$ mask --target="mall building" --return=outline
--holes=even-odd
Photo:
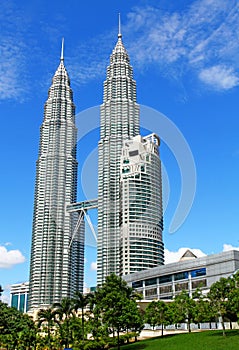
[[[188,292],[191,297],[193,293],[198,287],[202,290],[203,294],[207,294],[212,284],[217,281],[222,277],[228,277],[236,272],[239,268],[239,251],[234,250],[197,258],[190,250],[187,250],[181,258],[179,262],[171,263],[146,270],[137,272],[123,277],[128,284],[143,295],[143,299],[142,303],[147,303],[153,300],[171,300],[183,290],[189,291]]]

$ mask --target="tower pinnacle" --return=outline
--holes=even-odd
[[[64,61],[64,38],[62,38],[62,43],[61,52],[61,56],[60,60],[63,61]]]
[[[120,14],[119,12],[118,23],[118,38],[122,38],[121,27],[121,19]]]

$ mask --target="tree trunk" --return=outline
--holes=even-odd
[[[190,321],[189,319],[188,321],[188,332],[190,333],[191,332]]]
[[[222,316],[222,324],[223,332],[223,336],[226,336],[225,330],[225,326],[224,319]]]
[[[84,331],[84,308],[81,309],[82,316],[81,314],[82,318],[82,331],[83,345],[84,343],[85,336]]]
[[[161,328],[161,335],[163,338],[163,333],[164,325],[162,323]]]
[[[117,330],[117,343],[118,347],[117,345],[118,350],[120,350],[120,332],[118,328]]]
[[[48,342],[49,350],[51,350],[51,341],[50,336],[51,332],[50,334],[50,328],[48,328]]]

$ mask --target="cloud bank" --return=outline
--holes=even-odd
[[[223,252],[228,251],[235,250],[239,250],[239,247],[235,247],[230,244],[224,244],[223,247]]]
[[[126,47],[129,52],[133,66],[138,70],[138,74],[142,74],[154,67],[158,70],[159,74],[180,84],[187,84],[195,89],[208,89],[221,92],[231,89],[239,85],[239,42],[238,38],[239,16],[239,7],[238,0],[194,0],[182,9],[178,6],[168,6],[163,10],[153,1],[148,1],[148,5],[139,5],[132,7],[130,11],[122,17],[122,32]],[[45,55],[47,44],[50,51],[55,47],[57,38],[60,34],[60,29],[67,18],[49,23],[49,17],[42,17],[41,26],[36,27],[30,12],[28,17],[8,2],[3,6],[0,16],[3,29],[0,34],[0,100],[13,99],[20,101],[26,99],[31,90],[35,90],[33,79],[37,80],[37,85],[45,88],[48,81],[45,76],[49,74],[49,64],[53,55]],[[67,67],[74,84],[81,85],[99,78],[104,79],[106,66],[109,62],[109,55],[117,38],[117,25],[85,41],[72,35],[74,39],[74,45],[69,45]],[[38,40],[46,37],[46,27],[48,35],[48,43]],[[39,74],[39,79],[35,78],[36,70]],[[33,87],[30,91],[29,86]]]
[[[22,254],[19,250],[10,250],[8,251],[6,247],[2,246],[0,246],[0,268],[2,268],[7,269],[12,267],[15,265],[20,264],[26,261],[25,257]]]
[[[183,255],[187,250],[189,250],[198,257],[202,257],[207,255],[200,250],[201,249],[187,248],[179,248],[178,251],[170,251],[167,249],[164,250],[165,260],[165,264],[174,263],[174,262],[178,262]]]
[[[136,40],[130,44],[130,50],[139,67],[146,67],[150,64],[153,64],[159,68],[164,75],[173,78],[177,80],[186,75],[192,75],[211,89],[216,90],[227,90],[239,85],[239,64],[238,57],[239,53],[238,46],[237,30],[239,23],[239,10],[238,1],[234,0],[229,2],[222,0],[198,0],[192,2],[185,10],[171,12],[163,11],[158,7],[146,7],[143,11],[142,7],[135,7],[132,12],[128,14],[128,22],[126,26],[129,32],[136,32]]]

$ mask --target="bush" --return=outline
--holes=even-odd
[[[94,340],[87,340],[89,341],[85,342],[84,346],[84,350],[101,350],[106,348],[106,344],[105,341],[101,340],[98,341]]]

